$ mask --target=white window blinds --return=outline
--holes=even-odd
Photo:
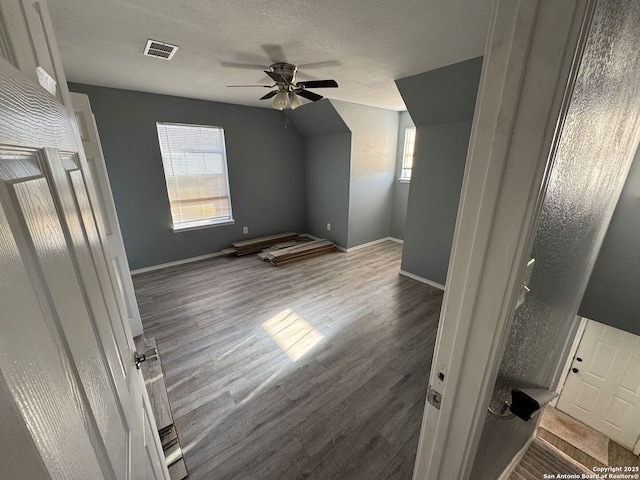
[[[162,123],[157,123],[158,134],[174,230],[210,225],[233,221],[228,179],[227,166],[223,129],[217,127]]]
[[[411,177],[412,171],[416,129],[415,127],[410,127],[405,130],[404,149],[401,176],[401,180],[409,180]]]

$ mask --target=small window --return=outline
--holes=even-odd
[[[224,130],[218,127],[162,123],[157,123],[157,128],[173,224],[174,231],[233,223],[224,137]]]
[[[411,127],[405,129],[404,147],[401,173],[400,180],[403,181],[408,181],[411,179],[415,141],[416,127]]]

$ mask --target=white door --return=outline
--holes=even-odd
[[[133,341],[113,279],[100,212],[94,208],[95,197],[71,110],[59,100],[69,97],[47,14],[46,4],[29,0],[3,0],[0,6],[0,419],[0,466],[2,478],[57,479],[165,479],[169,478],[142,377],[134,364]],[[39,80],[48,86],[49,92],[37,84]],[[44,65],[39,74],[34,70]]]
[[[71,92],[70,96],[73,106],[88,165],[94,184],[97,196],[98,204],[103,221],[108,248],[116,279],[118,289],[121,293],[126,315],[134,337],[143,333],[142,324],[120,228],[111,189],[108,175],[96,125],[89,100],[88,95]]]
[[[640,337],[624,331],[590,320],[587,325],[557,404],[558,409],[599,431],[618,443],[633,450],[640,435]]]

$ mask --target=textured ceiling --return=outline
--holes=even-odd
[[[356,1],[320,0],[314,1],[214,0],[50,0],[49,6],[68,81],[239,104],[270,107],[270,102],[257,100],[268,90],[263,88],[226,88],[233,84],[270,84],[262,70],[275,61],[286,61],[300,66],[298,80],[334,78],[339,84],[339,89],[319,89],[314,91],[330,98],[396,110],[404,110],[404,104],[394,84],[394,80],[481,55],[484,51],[492,0],[370,0]],[[142,52],[148,38],[180,46],[173,60],[169,61],[143,56]]]

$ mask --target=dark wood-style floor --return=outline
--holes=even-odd
[[[156,337],[166,375],[167,387],[191,479],[411,479],[443,292],[398,274],[402,246],[391,241],[348,253],[336,253],[277,268],[254,257],[223,257],[135,276],[134,280],[146,336]]]

